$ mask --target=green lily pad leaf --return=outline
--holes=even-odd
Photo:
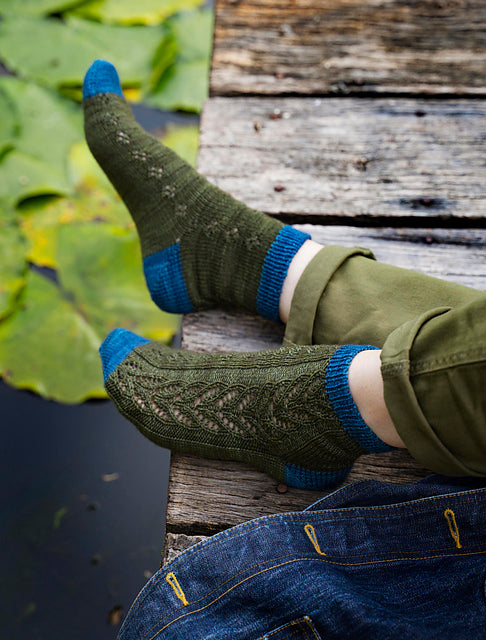
[[[70,191],[70,185],[60,171],[40,160],[14,149],[6,154],[0,164],[0,202],[16,205],[24,199],[41,195],[52,194],[67,195]]]
[[[209,61],[205,60],[198,60],[190,62],[181,62],[173,66],[163,77],[155,92],[148,95],[145,100],[150,106],[165,110],[180,110],[198,113],[202,110],[203,105],[208,95]]]
[[[167,34],[165,26],[138,26],[128,27],[116,25],[106,25],[72,17],[64,22],[52,18],[40,19],[21,17],[8,17],[3,20],[0,35],[0,57],[10,69],[23,76],[56,88],[64,88],[81,87],[84,76],[91,63],[97,58],[104,58],[111,61],[118,69],[123,82],[128,86],[140,87],[144,82],[149,84],[152,71],[152,60],[154,53],[161,41]]]
[[[2,0],[0,7],[0,14],[3,15],[11,14],[16,15],[42,16],[60,12],[67,9],[70,9],[84,2],[86,0]]]
[[[0,83],[0,158],[5,152],[5,151],[13,147],[14,139],[18,136],[20,129],[20,116],[15,106],[3,90]]]
[[[15,135],[11,141],[17,150],[46,162],[62,171],[65,169],[66,155],[73,143],[84,138],[82,120],[79,108],[70,101],[62,98],[55,92],[14,77],[5,76],[0,78],[0,96],[4,95],[9,104],[13,107],[16,122]],[[1,119],[8,118],[8,114],[2,108]],[[0,102],[0,109],[4,105]]]
[[[199,140],[199,127],[195,125],[189,126],[168,126],[166,135],[162,139],[163,144],[170,148],[183,158],[190,164],[195,167],[196,165]]]
[[[17,225],[11,224],[0,227],[0,320],[9,314],[14,310],[20,292],[25,285],[27,270],[27,262],[26,258],[28,246],[27,242]]]
[[[131,0],[94,0],[83,5],[73,12],[77,15],[107,23],[116,23],[128,25],[137,24],[155,25],[172,15],[180,11],[193,8],[202,5],[205,0],[139,0],[135,3]]]
[[[168,342],[177,330],[179,323],[179,316],[160,311],[152,301],[143,278],[142,261],[138,237],[135,230],[129,230],[107,225],[85,224],[86,225],[64,227],[59,231],[58,254],[58,271],[61,284],[83,316],[89,318],[91,326],[103,337],[116,327],[124,327],[151,339]]]
[[[28,259],[36,265],[57,268],[57,256],[58,231],[61,226],[92,221],[111,224],[133,230],[134,224],[125,206],[92,156],[85,142],[79,142],[73,146],[68,156],[68,171],[74,187],[73,195],[68,198],[64,197],[35,199],[28,200],[19,207],[21,226],[30,243]]]
[[[44,397],[66,403],[77,403],[89,398],[105,398],[100,361],[97,351],[101,342],[99,337],[88,323],[64,297],[56,285],[37,273],[31,272],[22,294],[22,307],[0,324],[0,374],[10,385],[34,391]]]
[[[210,56],[212,37],[213,14],[208,9],[181,14],[173,17],[167,23],[171,31],[172,36],[179,52],[174,61],[160,76],[160,80],[146,96],[147,103],[155,107],[167,110],[175,109],[196,112],[200,111],[208,94],[209,80]]]
[[[179,51],[179,59],[189,61],[199,59],[209,59],[211,55],[214,14],[212,10],[208,9],[204,9],[199,11],[183,12],[173,17],[168,21],[168,25],[177,43]]]

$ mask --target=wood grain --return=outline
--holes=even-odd
[[[291,222],[300,222],[385,225],[486,226],[486,112],[482,102],[470,100],[429,101],[400,99],[215,98],[206,102],[202,117],[198,169],[211,181],[249,205]]]
[[[195,535],[210,535],[227,528],[260,516],[289,511],[301,511],[329,492],[296,489],[292,487],[285,487],[285,493],[279,493],[277,482],[265,474],[257,471],[242,463],[212,460],[176,454],[172,458],[166,527],[168,532]],[[346,482],[368,478],[384,480],[398,484],[410,482],[426,476],[429,472],[418,465],[408,453],[398,451],[384,454],[370,454],[362,457],[355,464]]]
[[[179,555],[183,551],[191,547],[201,541],[205,540],[208,536],[203,536],[166,533],[161,565],[165,565]]]
[[[382,93],[484,95],[486,91],[486,4],[480,0],[340,0],[217,0],[211,85],[211,95],[265,94],[276,95],[295,93],[306,95]]]

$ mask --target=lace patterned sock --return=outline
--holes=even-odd
[[[87,72],[83,87],[86,138],[93,154],[126,204],[136,224],[141,242],[146,280],[153,299],[158,306],[169,312],[184,313],[216,306],[237,306],[260,314],[275,321],[279,320],[278,308],[281,289],[291,260],[300,247],[310,236],[254,210],[250,209],[213,185],[175,154],[137,124],[123,95],[115,68],[108,62],[96,61]]]
[[[322,488],[343,481],[356,458],[367,451],[387,451],[391,448],[382,442],[361,419],[348,387],[348,371],[351,361],[360,350],[374,348],[367,346],[296,346],[255,353],[202,354],[170,349],[163,344],[150,342],[124,329],[116,329],[107,338],[100,348],[107,391],[121,413],[136,425],[142,433],[159,445],[181,452],[194,453],[209,457],[247,462],[287,484],[303,488]]]

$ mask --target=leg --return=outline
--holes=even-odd
[[[486,293],[470,302],[454,309],[440,308],[429,312],[395,330],[386,341],[381,355],[385,399],[392,419],[400,435],[416,459],[432,470],[447,475],[486,475]]]
[[[141,242],[145,276],[153,299],[158,306],[168,312],[183,313],[219,306],[237,306],[257,313],[275,321],[279,320],[279,296],[290,261],[309,236],[247,207],[213,185],[155,138],[144,131],[134,120],[129,106],[123,97],[116,71],[108,62],[96,61],[88,71],[83,86],[86,139],[93,154],[126,204],[136,224]]]
[[[140,236],[146,280],[154,301],[166,311],[181,313],[217,306],[238,306],[274,320],[289,321],[286,336],[288,342],[328,344],[367,343],[382,346],[386,338],[396,327],[430,308],[442,305],[454,307],[465,302],[478,292],[402,269],[376,263],[368,250],[324,247],[310,241],[310,236],[245,206],[214,186],[137,125],[123,96],[115,69],[109,63],[98,61],[88,70],[83,87],[86,137],[93,153],[132,213]]]
[[[284,342],[294,344],[372,344],[381,348],[388,337],[396,328],[430,310],[439,307],[456,308],[483,296],[483,292],[409,270],[377,262],[369,250],[358,248],[347,249],[335,246],[326,246],[314,255],[305,265],[292,294]],[[289,275],[294,267],[291,263]]]
[[[366,452],[391,450],[363,421],[354,402],[348,381],[348,369],[356,356],[374,348],[359,346],[328,347],[323,345],[284,347],[277,350],[252,353],[202,354],[171,350],[163,345],[149,342],[125,330],[117,329],[109,335],[101,348],[106,388],[121,413],[134,423],[142,433],[158,444],[177,451],[196,453],[204,456],[248,462],[283,482],[299,487],[320,488],[342,481],[356,458]]]

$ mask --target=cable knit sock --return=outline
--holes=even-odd
[[[122,93],[116,69],[108,62],[96,61],[87,72],[83,87],[86,138],[93,154],[126,204],[136,224],[141,242],[146,280],[153,299],[159,307],[169,312],[184,313],[216,306],[237,306],[260,314],[275,321],[279,320],[278,308],[281,289],[291,260],[300,247],[310,236],[247,207],[213,185],[173,152],[141,128],[135,121]]]
[[[100,348],[107,391],[121,413],[136,425],[142,433],[159,445],[181,452],[194,453],[209,457],[248,462],[282,482],[296,487],[317,489],[336,484],[343,480],[357,457],[369,451],[386,451],[391,448],[382,442],[361,419],[348,387],[348,371],[350,362],[359,351],[373,347],[353,346],[336,347],[323,345],[283,347],[277,350],[248,353],[201,354],[171,349],[162,344],[150,342],[124,329],[115,329]]]

